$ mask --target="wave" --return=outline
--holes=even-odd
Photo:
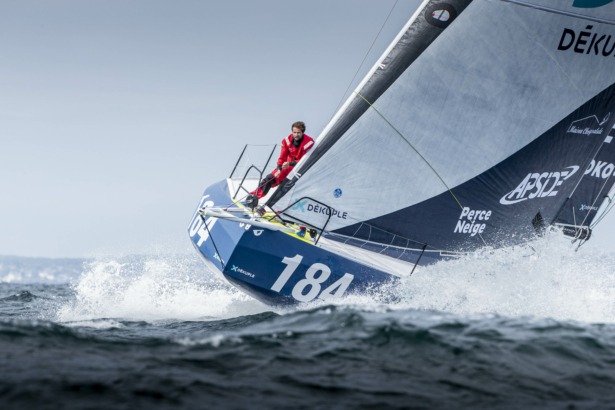
[[[615,254],[594,248],[583,248],[576,253],[569,241],[556,234],[552,234],[525,246],[495,251],[485,250],[458,260],[448,261],[424,268],[405,280],[402,286],[403,308],[430,309],[464,315],[480,313],[491,313],[511,317],[527,316],[565,320],[611,323],[615,322]]]
[[[148,255],[117,258],[109,257],[97,259],[85,264],[84,272],[71,287],[75,295],[73,300],[60,307],[56,313],[56,321],[67,322],[101,318],[116,318],[144,320],[208,320],[240,316],[270,310],[269,308],[218,279],[193,255]]]
[[[83,270],[83,264],[88,260],[76,258],[41,258],[10,256],[0,255],[0,283],[43,283],[52,284],[67,283],[77,278]]]
[[[34,295],[28,291],[23,291],[8,297],[0,298],[0,302],[30,302],[39,299],[47,299],[42,297]]]
[[[42,285],[2,284],[4,303],[0,303],[0,348],[19,360],[6,360],[3,381],[8,400],[37,397],[42,407],[48,402],[79,407],[91,406],[91,395],[105,391],[106,407],[115,408],[136,400],[144,406],[157,402],[194,408],[204,402],[221,407],[251,408],[256,402],[265,408],[289,407],[288,397],[295,397],[305,408],[329,408],[333,402],[341,408],[579,408],[610,408],[614,399],[612,363],[615,356],[614,257],[610,253],[585,247],[577,253],[561,238],[550,236],[527,246],[497,251],[487,250],[462,258],[419,269],[392,291],[400,301],[384,305],[367,294],[275,311],[217,279],[195,255],[100,257],[87,262],[80,278],[70,285]],[[27,319],[26,312],[38,312],[39,320]]]
[[[461,258],[418,269],[411,278],[406,275],[400,285],[389,291],[398,302],[385,304],[373,295],[355,295],[333,302],[335,305],[357,307],[376,311],[384,309],[405,309],[432,310],[462,315],[488,313],[511,317],[531,317],[609,323],[615,322],[615,255],[595,248],[582,248],[578,253],[559,235],[553,234],[524,246],[494,251],[487,249]],[[331,302],[319,301],[288,310],[273,309],[249,297],[218,278],[194,254],[181,255],[154,255],[98,258],[86,263],[82,275],[71,286],[76,298],[58,309],[55,320],[65,322],[105,318],[116,318],[144,320],[214,320],[273,311],[280,313],[311,309]]]
[[[413,309],[375,310],[329,305],[280,315],[271,312],[220,320],[155,324],[121,321],[110,327],[90,328],[88,323],[72,327],[39,321],[20,321],[0,322],[0,344],[14,353],[23,350],[23,361],[10,362],[6,378],[19,390],[44,387],[52,380],[63,381],[54,390],[61,393],[67,385],[83,386],[93,382],[107,389],[126,389],[128,395],[142,387],[142,367],[147,366],[147,381],[155,394],[187,400],[194,395],[241,401],[240,407],[250,407],[241,397],[257,398],[266,407],[275,407],[270,391],[295,392],[306,408],[322,406],[334,399],[345,408],[379,407],[378,403],[404,408],[411,402],[426,408],[450,407],[452,402],[461,407],[501,408],[514,403],[520,408],[564,408],[573,405],[577,408],[608,407],[615,397],[612,387],[615,379],[610,369],[615,352],[615,326],[558,321],[551,319],[508,318],[490,314],[479,314],[462,317],[454,314]],[[71,353],[88,366],[54,367],[53,377],[31,372],[25,384],[22,368],[32,359],[26,352],[41,344],[46,347],[38,352],[52,362]],[[216,380],[216,388],[210,392],[199,389],[201,380]],[[167,329],[154,337],[143,328]],[[174,382],[169,383],[168,369],[173,368]],[[237,386],[244,392],[237,398]],[[140,329],[138,338],[133,329]]]

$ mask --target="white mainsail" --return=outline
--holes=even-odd
[[[497,165],[541,137],[573,112],[615,83],[615,52],[603,56],[615,43],[615,26],[501,1],[474,0],[470,2],[424,2],[416,18],[397,42],[420,41],[430,17],[423,12],[438,6],[463,3],[464,9],[448,27],[442,29],[420,54],[372,104],[421,154],[453,190]],[[293,180],[292,188],[277,197],[273,208],[279,211],[292,204],[296,199],[306,197],[325,203],[336,210],[326,229],[334,231],[366,221],[376,228],[389,229],[373,219],[417,205],[448,191],[437,175],[375,110],[367,108],[331,143],[330,129],[344,119],[344,112],[352,104],[365,103],[354,93],[328,129],[324,132],[309,159],[297,171],[300,177]],[[532,4],[596,18],[615,21],[615,3],[596,8],[574,8],[572,0],[531,0]],[[285,213],[316,226],[323,226],[328,218],[326,213],[288,209]],[[362,95],[376,74],[371,72],[356,91]],[[451,195],[450,206],[459,209]],[[388,63],[376,69],[386,72]],[[582,157],[576,167],[589,158]],[[590,149],[594,156],[599,146]]]

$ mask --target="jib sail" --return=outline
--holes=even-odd
[[[286,215],[319,227],[327,223],[327,231],[360,239],[399,246],[425,244],[436,249],[457,250],[486,245],[501,246],[525,241],[544,225],[552,223],[589,166],[615,122],[615,26],[597,21],[615,20],[615,3],[592,9],[573,7],[573,0],[533,0],[540,8],[524,7],[509,2],[469,1],[425,2],[377,68],[367,77],[320,138],[311,154],[269,204],[277,211],[287,208]],[[300,199],[302,206],[291,206]]]

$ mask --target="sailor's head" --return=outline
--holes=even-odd
[[[292,130],[293,138],[298,141],[302,139],[305,131],[306,127],[304,123],[300,121],[293,123],[291,128]]]

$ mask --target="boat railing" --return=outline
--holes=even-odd
[[[574,238],[576,240],[589,240],[592,234],[592,230],[589,226],[555,223],[554,225],[562,230],[562,233],[566,236]]]
[[[301,201],[305,199],[312,201],[321,205],[329,209],[327,220],[322,228],[314,227],[322,232],[315,241],[315,245],[317,244],[320,238],[325,231],[333,213],[333,208],[321,202],[310,197],[301,197],[293,202],[288,206],[282,210],[278,212],[273,216],[269,219],[270,221],[275,218],[278,218],[285,222],[281,216],[284,212],[292,207]],[[308,226],[314,226],[300,219],[290,215],[287,215],[295,220]]]
[[[275,151],[277,144],[273,145],[256,145],[246,144],[233,169],[229,178],[235,181],[240,181],[236,191],[233,196],[233,200],[238,196],[239,191],[243,189],[247,194],[251,192],[243,186],[246,180],[256,180],[261,181],[264,174]],[[263,150],[269,150],[265,147],[270,147],[273,146],[264,165],[256,165],[252,157],[263,157]],[[251,174],[249,173],[254,170],[257,172]]]

